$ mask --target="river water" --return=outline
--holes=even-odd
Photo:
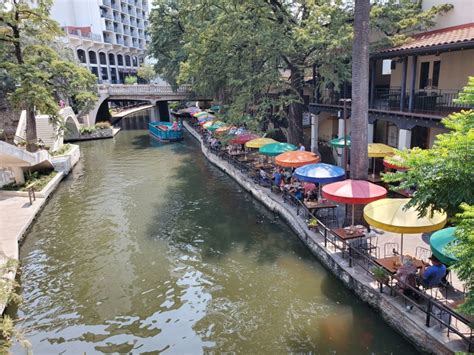
[[[205,160],[196,142],[188,134],[183,143],[163,145],[152,141],[144,130],[123,131],[114,139],[81,143],[82,159],[52,197],[29,233],[21,250],[21,291],[25,301],[16,313],[35,354],[149,353],[186,354],[214,353],[245,354],[327,353],[356,354],[416,353],[412,346],[385,324],[380,317],[323,268],[285,224],[265,209],[226,175]],[[14,353],[23,353],[22,349],[15,345]]]

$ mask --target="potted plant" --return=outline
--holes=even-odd
[[[389,281],[389,277],[385,269],[381,267],[376,267],[372,269],[372,271],[374,278],[378,283],[379,281],[380,291],[381,292],[383,292],[383,286],[384,284],[388,284]]]
[[[318,220],[314,217],[310,219],[307,224],[309,229],[311,230],[315,230],[316,229],[318,225]]]

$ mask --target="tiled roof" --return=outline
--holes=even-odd
[[[434,48],[438,46],[460,43],[465,43],[463,42],[474,44],[474,23],[469,23],[461,25],[417,34],[413,35],[410,41],[400,46],[383,49],[378,52],[381,53],[386,53],[420,49]]]

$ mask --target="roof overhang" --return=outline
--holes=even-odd
[[[414,48],[388,51],[384,52],[375,53],[371,55],[371,59],[388,59],[398,57],[410,56],[417,55],[428,55],[445,52],[454,51],[459,51],[463,50],[474,49],[474,40],[469,41],[454,43],[440,45],[428,47]]]

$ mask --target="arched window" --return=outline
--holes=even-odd
[[[126,55],[125,58],[125,65],[127,66],[131,66],[131,59],[129,55]]]
[[[119,66],[123,66],[123,55],[119,54],[117,56],[117,62]]]
[[[94,51],[90,51],[88,52],[89,58],[89,63],[92,64],[97,64],[97,56],[95,52]]]
[[[139,59],[139,64],[143,64],[144,63],[144,59],[145,58],[141,57]]]
[[[136,56],[133,56],[132,59],[133,66],[136,67],[138,66],[138,61]]]
[[[86,58],[86,54],[84,50],[82,49],[78,49],[77,52],[77,56],[80,62],[80,63],[84,63],[84,65],[87,61]]]
[[[109,60],[109,64],[111,65],[115,65],[115,57],[113,53],[109,53],[108,56]]]
[[[102,52],[100,52],[99,55],[99,60],[101,65],[107,65],[107,61],[106,54]]]

